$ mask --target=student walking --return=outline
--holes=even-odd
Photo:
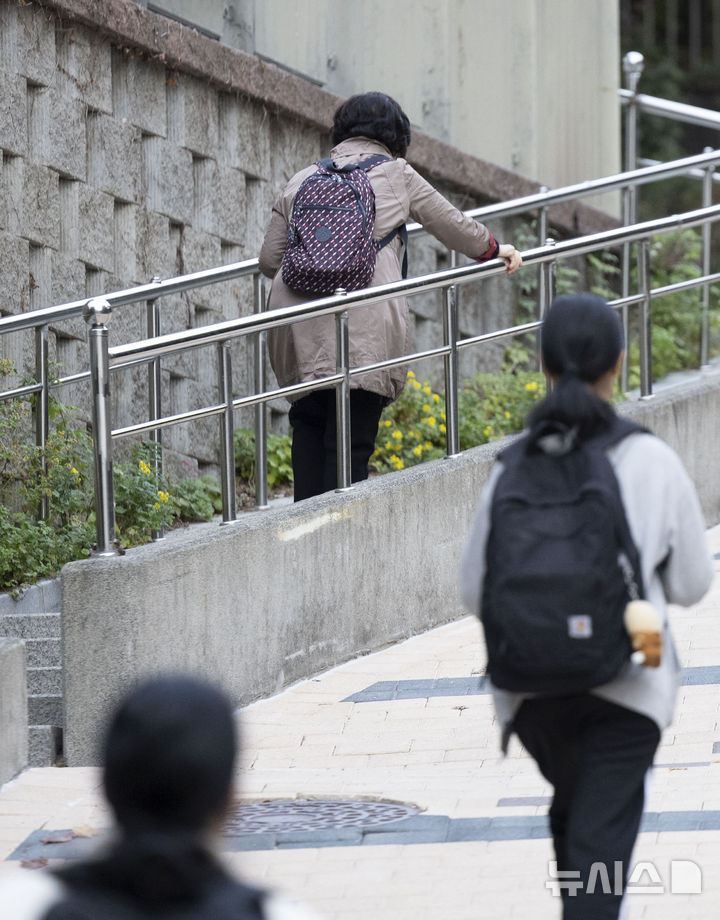
[[[550,818],[564,920],[616,920],[643,811],[645,774],[652,764],[661,731],[670,723],[681,671],[667,621],[667,602],[689,606],[700,600],[711,584],[713,569],[705,538],[705,527],[695,490],[677,455],[661,440],[620,420],[609,403],[623,356],[622,330],[615,312],[601,299],[585,293],[556,298],[542,326],[542,356],[554,389],[530,416],[525,436],[500,456],[485,489],[461,563],[460,586],[464,604],[484,621],[495,704],[504,747],[514,731],[554,789]],[[624,573],[619,589],[644,586],[644,596],[658,613],[663,649],[659,667],[648,667],[632,659],[629,639],[624,651],[619,633],[611,641],[620,652],[619,664],[595,683],[590,676],[583,687],[581,666],[572,674],[572,660],[563,674],[541,676],[542,658],[553,657],[553,648],[539,656],[529,649],[528,664],[520,667],[518,654],[495,655],[496,631],[507,628],[503,649],[532,641],[502,621],[509,610],[496,602],[503,590],[496,570],[503,568],[497,541],[512,503],[498,499],[508,494],[507,479],[515,463],[541,464],[549,489],[559,468],[577,471],[584,464],[604,464],[609,459],[631,540],[639,555],[639,570],[634,580],[626,553],[614,551]],[[607,624],[577,608],[567,619],[567,633],[556,646],[590,650]],[[553,616],[553,600],[560,609],[566,600],[559,591],[551,598],[535,584],[535,594],[517,614],[530,622],[540,609]],[[578,590],[569,572],[566,581],[568,595]],[[614,610],[607,609],[607,619],[615,617],[613,628],[623,630]],[[587,534],[574,533],[571,540],[579,547]],[[616,863],[622,864],[620,891],[616,885]],[[544,563],[547,574],[555,562],[552,551]],[[548,518],[548,541],[556,535]],[[593,446],[604,454],[593,459]]]
[[[340,207],[320,200],[323,183],[316,180],[330,173],[330,185],[340,192],[347,180],[355,183],[363,209],[374,213],[371,247],[374,266],[366,282],[339,285],[349,290],[399,281],[404,275],[401,266],[406,256],[404,226],[408,218],[418,222],[446,246],[480,262],[497,257],[504,260],[510,275],[522,264],[520,255],[512,244],[499,244],[487,228],[459,211],[413,169],[404,158],[410,141],[410,121],[398,103],[384,93],[372,92],[350,97],[334,114],[331,161],[321,161],[293,175],[275,205],[259,256],[260,270],[272,280],[269,308],[299,304],[333,292],[333,287],[325,291],[304,264],[288,266],[289,239],[296,246],[310,213],[338,214]],[[335,389],[321,389],[292,400],[289,418],[293,433],[292,456],[295,501],[336,488]],[[270,361],[281,387],[319,379],[336,373],[335,318],[321,317],[277,328],[268,335]],[[394,297],[380,303],[351,311],[349,320],[350,368],[376,364],[410,352],[410,317],[405,297]],[[366,480],[382,409],[400,395],[407,375],[405,365],[376,370],[351,380],[351,481]],[[337,230],[330,220],[310,225],[308,246],[318,248],[318,258],[335,259],[334,240],[345,241],[344,226]],[[365,177],[370,181],[369,199],[361,198]],[[344,214],[353,214],[352,200],[343,204]],[[295,209],[295,199],[302,197],[302,207]]]

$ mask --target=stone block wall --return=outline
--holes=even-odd
[[[272,203],[290,175],[327,152],[329,123],[338,98],[249,54],[228,48],[125,0],[40,0],[34,4],[0,0],[0,315],[14,314],[107,292],[257,256]],[[470,208],[490,199],[488,189],[494,185],[500,198],[527,193],[535,186],[421,135],[414,140],[410,159],[461,207]],[[233,318],[253,310],[251,282],[243,280],[162,300],[162,331],[173,331]],[[213,348],[163,362],[163,411],[178,412],[216,402],[216,360]],[[462,291],[462,333],[473,334],[510,320],[513,298],[511,285],[494,281],[476,292]],[[166,429],[164,442],[183,469],[215,466],[217,422]],[[115,374],[115,427],[146,420],[144,368]],[[85,324],[74,322],[51,330],[51,355],[63,376],[87,368]],[[413,301],[419,348],[440,344],[440,297],[432,295]],[[110,323],[111,345],[146,337],[144,310],[118,307]],[[432,239],[412,243],[411,274],[426,273],[448,264],[448,255]],[[0,355],[11,358],[20,370],[33,370],[33,345],[30,333],[17,333],[0,339]],[[247,392],[252,379],[251,348],[239,342],[233,348],[234,388],[238,396]],[[88,416],[88,391],[75,385],[64,397]],[[466,362],[467,370],[498,363],[496,350]],[[236,424],[250,424],[250,412],[237,415]],[[272,418],[282,426],[283,404]],[[438,361],[429,369],[439,375],[442,365]]]

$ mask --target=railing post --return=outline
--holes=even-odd
[[[267,409],[265,401],[255,405],[255,477],[256,509],[264,509],[268,507],[267,454]],[[254,390],[256,394],[264,392],[266,379],[266,353],[265,349],[266,333],[261,331],[254,336]],[[253,276],[253,288],[254,312],[261,313],[265,311],[266,307],[264,278],[258,273]]]
[[[36,446],[41,450],[43,472],[47,472],[47,460],[45,452],[49,430],[49,377],[48,360],[49,356],[48,339],[48,327],[44,325],[35,329],[35,379],[42,389],[36,394],[34,406]],[[47,520],[49,515],[49,499],[46,494],[42,496],[37,512],[39,520]]]
[[[84,317],[89,326],[90,369],[93,401],[92,410],[95,485],[96,541],[92,555],[109,556],[119,553],[119,544],[115,537],[115,517],[113,483],[111,409],[108,351],[109,344],[107,324],[113,312],[109,303],[105,298],[94,298],[88,302],[84,310]]]
[[[621,265],[621,298],[629,298],[631,275],[631,246],[630,242],[624,242],[622,246]],[[630,223],[630,189],[626,186],[622,191],[622,217],[623,225],[627,227]],[[621,387],[623,392],[627,392],[629,385],[629,359],[628,348],[626,348],[621,371]],[[629,340],[629,307],[625,304],[622,308],[621,317],[625,342]]]
[[[453,457],[459,454],[458,383],[458,323],[457,288],[453,285],[445,289],[443,293],[443,329],[444,345],[450,349],[449,353],[444,356],[445,374],[446,451],[447,457]]]
[[[154,358],[148,365],[147,371],[148,379],[148,408],[150,420],[160,419],[162,413],[161,400],[161,358]],[[153,445],[153,472],[158,490],[160,490],[163,471],[162,438],[162,429],[155,429],[150,432],[149,438]],[[157,298],[147,301],[146,308],[146,326],[148,339],[159,336],[161,332],[160,313],[160,306]],[[152,532],[153,540],[163,539],[164,530],[160,529]],[[161,282],[160,276],[154,276],[152,282],[157,284]]]
[[[345,491],[351,487],[351,461],[350,396],[349,316],[347,311],[335,314],[336,338],[336,370],[344,376],[336,389],[336,445],[337,467],[337,491]],[[338,288],[335,295],[343,295],[347,293],[345,289]]]
[[[701,367],[706,367],[709,362],[709,329],[710,307],[710,285],[704,284],[702,291],[701,349],[700,360]],[[711,265],[711,253],[712,225],[709,221],[702,224],[702,271],[705,276],[710,275]],[[714,166],[710,165],[704,170],[702,201],[702,207],[707,208],[713,205],[713,182]],[[705,146],[704,153],[711,153],[713,148]]]
[[[221,455],[222,524],[229,524],[236,520],[236,503],[235,480],[233,403],[232,383],[231,344],[228,340],[217,344],[219,401],[226,407],[220,416]]]
[[[549,235],[549,210],[547,206],[541,206],[538,211],[537,226],[537,241],[539,246],[543,245]],[[542,285],[542,266],[537,266],[537,283],[539,292]],[[549,192],[549,186],[543,185],[539,187],[539,192],[543,194]]]
[[[650,397],[652,393],[652,325],[650,266],[650,243],[647,238],[638,243],[638,292],[644,296],[640,306],[639,341],[640,381],[641,397]]]
[[[631,50],[623,58],[623,69],[626,79],[626,87],[633,95],[626,106],[624,158],[624,171],[636,170],[638,154],[638,139],[637,122],[638,110],[636,98],[639,80],[644,68],[644,58],[642,54]]]

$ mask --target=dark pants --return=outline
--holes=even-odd
[[[319,390],[299,399],[290,407],[289,418],[293,430],[292,459],[294,482],[294,499],[297,501],[337,488],[336,399],[334,390]],[[374,450],[380,417],[386,400],[377,394],[362,390],[352,389],[350,395],[351,444],[351,482],[368,479],[368,461]]]
[[[554,787],[550,818],[558,870],[573,874],[565,877],[570,887],[562,886],[563,920],[617,920],[622,895],[616,891],[616,862],[621,862],[622,890],[631,867],[630,860],[643,812],[645,775],[651,764],[661,736],[657,725],[649,718],[589,694],[574,697],[533,699],[523,701],[514,723],[515,731],[545,777]],[[594,893],[587,892],[594,879]],[[571,884],[582,881],[582,888]]]

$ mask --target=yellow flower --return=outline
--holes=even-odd
[[[158,495],[159,501],[163,503],[167,503],[169,499],[169,492],[158,491]]]
[[[396,455],[394,454],[389,458],[389,462],[397,468],[402,468],[403,461]],[[400,464],[400,466],[397,465]]]
[[[423,403],[422,410],[425,412],[430,412],[430,405],[426,403],[424,405]]]
[[[400,459],[398,458],[394,465],[397,470],[401,470],[404,469],[404,462]]]
[[[389,440],[385,442],[385,447],[386,449],[390,449],[394,446],[393,445],[392,441]]]
[[[408,432],[408,436],[412,438],[415,438],[416,436],[416,432],[412,429]]]
[[[529,392],[533,392],[537,391],[538,387],[538,386],[537,382],[533,381],[526,384],[525,385],[525,390]]]
[[[403,435],[401,431],[397,429],[392,433],[392,437],[396,439],[397,440],[402,440]]]
[[[413,451],[414,455],[420,457],[423,451],[423,446],[421,445],[417,445],[414,449]]]
[[[413,379],[415,376],[414,372],[412,370],[408,370],[407,375],[407,376],[409,379]]]
[[[144,474],[149,475],[151,474],[151,469],[149,465],[144,461],[140,460],[138,464],[139,468]]]
[[[384,422],[385,427],[392,427],[393,423],[392,420],[388,419]]]
[[[428,441],[426,441],[423,446],[427,450],[429,450],[433,447],[432,442]]]
[[[416,390],[420,390],[421,389],[421,385],[416,379],[413,383],[413,385]]]
[[[79,474],[78,470],[72,466],[71,471],[74,475],[78,476]]]
[[[155,509],[158,510],[160,509],[160,504],[157,502],[155,502],[154,505]]]
[[[431,388],[426,382],[422,388],[423,392],[428,395],[432,395],[432,391]]]
[[[436,420],[434,417],[430,417],[426,419],[427,423],[430,427],[434,427],[436,424]]]
[[[440,424],[439,429],[440,432],[444,434],[445,432],[446,434],[446,427],[444,424]]]
[[[446,415],[444,411],[440,413],[440,417],[443,422],[447,421],[446,420]]]
[[[441,397],[437,394],[435,393],[432,398],[434,402],[438,403],[441,401]]]
[[[493,426],[487,425],[483,431],[484,434],[487,438],[492,432],[492,427]]]
[[[509,420],[511,416],[509,412],[505,410],[504,417]]]

